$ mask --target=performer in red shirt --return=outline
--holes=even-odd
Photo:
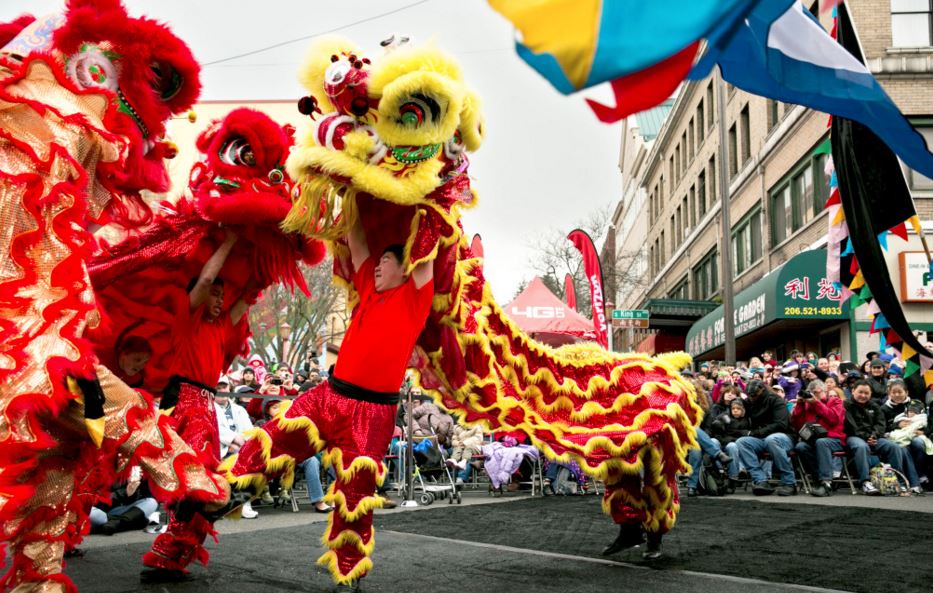
[[[200,274],[189,286],[187,306],[182,306],[173,335],[174,359],[172,363],[172,376],[163,393],[160,408],[171,415],[176,432],[193,450],[205,467],[213,469],[219,465],[220,445],[214,399],[217,378],[223,372],[225,352],[237,335],[236,325],[244,321],[248,305],[244,299],[239,300],[224,314],[224,284],[219,274],[237,239],[236,235],[228,229],[226,238],[203,267]],[[194,560],[207,561],[208,553],[203,546],[204,538],[213,532],[212,523],[202,515],[196,513],[185,516],[173,513],[167,531],[156,538],[151,549],[143,556],[144,569],[141,576],[144,582],[170,582],[186,578],[186,567]]]
[[[386,476],[382,461],[392,437],[400,388],[415,341],[425,325],[434,294],[432,260],[417,265],[409,276],[403,275],[401,245],[388,246],[377,261],[372,260],[363,230],[358,221],[347,237],[354,269],[353,283],[360,298],[343,341],[335,371],[329,379],[299,397],[263,426],[253,431],[237,457],[227,459],[221,467],[232,484],[242,489],[252,487],[260,491],[268,477],[281,476],[286,484],[293,479],[295,460],[307,459],[323,448],[338,477],[324,499],[337,510],[331,514],[324,540],[328,550],[317,563],[328,566],[338,584],[354,586],[372,568],[370,557],[373,547],[372,510],[382,507],[384,499],[374,493]]]

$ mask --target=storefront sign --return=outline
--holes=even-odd
[[[734,324],[736,337],[748,334],[778,319],[843,319],[847,313],[847,308],[840,305],[840,294],[825,276],[826,255],[824,250],[813,250],[799,254],[771,273],[737,294],[734,300]],[[687,350],[693,357],[723,345],[725,337],[725,325],[722,306],[697,321],[687,334],[686,343]]]
[[[933,302],[933,279],[928,261],[924,252],[900,252],[899,257],[899,266],[901,281],[901,301],[906,303],[911,302],[917,302],[926,303]]]

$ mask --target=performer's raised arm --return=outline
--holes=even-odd
[[[251,278],[244,289],[243,293],[239,300],[231,307],[230,313],[232,324],[237,325],[249,309],[249,304],[248,300],[256,288],[256,282],[255,278]]]
[[[208,260],[203,267],[199,276],[195,284],[189,291],[189,304],[192,310],[203,304],[209,295],[211,288],[218,276],[237,239],[236,234],[228,228],[225,240]]]
[[[348,245],[350,250],[352,263],[355,270],[358,270],[361,264],[369,257],[370,253],[365,234],[360,217],[358,216],[347,235]]]

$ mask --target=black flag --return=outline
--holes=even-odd
[[[933,357],[919,342],[910,329],[890,277],[878,236],[917,214],[900,163],[894,153],[868,128],[854,121],[833,116],[831,130],[832,152],[839,186],[841,203],[849,231],[849,239],[864,279],[883,316],[900,339],[919,353]],[[843,2],[838,6],[837,41],[861,62],[865,62],[845,6]],[[844,285],[847,276],[852,279],[844,263],[841,270]]]

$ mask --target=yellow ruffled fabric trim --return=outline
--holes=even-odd
[[[335,550],[329,550],[322,555],[317,561],[317,565],[326,566],[331,573],[334,580],[337,584],[349,584],[365,576],[368,572],[372,570],[373,564],[370,558],[365,556],[346,574],[342,574],[339,569],[337,556]]]
[[[337,447],[332,447],[326,451],[323,457],[323,464],[332,466],[339,480],[347,482],[352,481],[359,471],[365,470],[369,471],[375,475],[377,486],[381,486],[384,482],[387,473],[386,468],[381,460],[377,461],[367,456],[358,456],[353,459],[348,468],[344,463],[343,453],[341,449]]]
[[[250,439],[254,439],[260,443],[265,468],[264,472],[239,475],[234,475],[231,471],[238,459],[239,454],[229,457],[222,462],[218,468],[218,472],[225,477],[232,487],[238,490],[243,490],[251,487],[256,491],[261,491],[267,484],[266,474],[284,472],[280,479],[283,488],[290,488],[294,482],[295,460],[291,457],[285,454],[272,458],[272,440],[268,433],[260,428],[255,428],[245,432],[244,436]]]
[[[287,415],[292,406],[293,401],[285,400],[281,402],[274,418],[278,425],[286,432],[304,431],[308,441],[317,452],[325,448],[326,443],[321,437],[319,431],[314,423],[308,417],[300,415],[292,417]]]
[[[372,553],[375,545],[375,530],[370,526],[369,533],[369,542],[365,543],[362,536],[352,529],[344,529],[335,537],[331,539],[334,526],[333,513],[328,518],[328,526],[321,538],[321,543],[328,548],[335,550],[346,545],[354,544],[359,552],[369,557]]]

